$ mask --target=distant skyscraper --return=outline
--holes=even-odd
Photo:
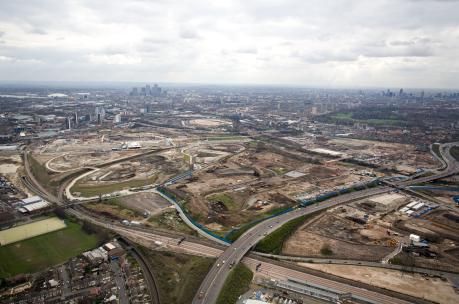
[[[152,89],[152,96],[153,96],[157,97],[161,95],[161,88],[156,84],[154,84],[154,87]]]
[[[150,96],[151,94],[151,89],[150,85],[146,85],[145,90],[145,94],[146,96]]]
[[[130,95],[133,96],[138,96],[138,88],[134,87],[131,92]]]
[[[102,107],[97,107],[96,106],[95,111],[97,122],[99,125],[102,122],[105,116],[105,109]]]
[[[115,115],[114,119],[114,123],[121,123],[121,114],[116,114],[118,115]]]
[[[140,90],[140,92],[138,88],[134,87],[129,94],[131,95],[129,96],[153,96],[158,97],[167,92],[165,91],[163,91],[161,87],[159,87],[156,83],[152,88],[148,83],[145,87],[141,87]]]

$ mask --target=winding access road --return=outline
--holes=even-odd
[[[233,265],[239,263],[250,250],[262,239],[268,234],[274,231],[290,220],[352,201],[366,197],[384,193],[391,191],[391,187],[379,187],[346,194],[326,201],[321,203],[292,211],[264,221],[253,227],[221,253],[218,259],[202,283],[192,303],[197,304],[211,304],[215,303],[222,287]],[[400,182],[393,185],[402,188],[415,183],[425,182],[452,175],[458,171],[457,162],[448,154],[450,146],[444,149],[447,151],[444,156],[448,164],[448,168],[444,171],[440,173],[418,179]],[[363,289],[347,285],[346,292],[351,292],[356,295],[360,295],[374,303],[409,303],[403,300]],[[30,177],[30,184],[35,187],[37,191],[50,201],[62,205],[58,198],[48,193],[33,177],[30,171],[26,153],[24,158],[27,175]],[[272,277],[281,276],[300,279],[301,275],[298,275],[297,271],[267,263],[268,268],[271,269],[269,273]],[[82,216],[75,210],[69,211],[78,217]],[[131,237],[139,236],[139,232],[135,232],[133,236],[130,231]],[[112,229],[115,227],[106,227],[122,233],[120,229]],[[342,284],[330,280],[329,281],[335,284]],[[244,262],[250,264],[245,257]],[[336,286],[333,289],[342,290]],[[321,279],[313,275],[312,278]]]
[[[202,283],[198,291],[193,300],[193,304],[215,304],[219,294],[231,270],[232,266],[240,262],[245,255],[266,235],[274,231],[289,221],[302,216],[311,214],[317,211],[327,209],[342,204],[367,197],[392,191],[391,187],[378,187],[370,189],[345,194],[317,204],[300,209],[266,220],[255,226],[242,235],[222,253]],[[459,171],[459,163],[450,155],[449,150],[458,143],[452,143],[441,145],[440,151],[448,166],[444,171],[428,176],[390,184],[393,187],[399,188],[403,188],[416,183],[423,183],[446,177],[454,174]],[[376,297],[372,299],[377,303],[382,303]],[[398,303],[397,299],[393,299],[392,303]]]

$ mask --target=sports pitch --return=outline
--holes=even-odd
[[[67,227],[55,231],[30,238],[0,247],[0,278],[7,278],[22,273],[33,273],[44,270],[48,267],[62,263],[73,257],[78,255],[87,250],[97,247],[101,240],[97,235],[93,234],[90,235],[83,231],[82,227],[78,223],[67,221]]]
[[[31,223],[23,225],[0,231],[0,246],[2,246],[13,243],[30,238],[51,232],[62,229],[66,227],[66,225],[64,221],[56,217],[52,217],[47,219],[41,220]]]

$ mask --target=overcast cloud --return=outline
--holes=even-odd
[[[73,0],[0,0],[0,80],[132,81],[261,84],[283,84],[313,86],[386,86],[459,88],[459,1],[447,0],[370,0],[355,1],[337,0],[333,1],[279,0],[195,0],[185,1],[163,0]]]

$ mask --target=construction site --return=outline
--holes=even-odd
[[[187,169],[187,165],[183,163],[182,159],[174,153],[169,153],[166,151],[147,155],[133,159],[120,162],[95,170],[79,179],[71,189],[72,194],[78,196],[92,196],[100,194],[112,193],[118,191],[127,190],[131,188],[141,187],[163,182],[169,178],[182,172]]]
[[[426,169],[434,169],[437,165],[436,161],[428,151],[418,149],[413,145],[378,141],[364,140],[342,137],[327,138],[307,137],[288,137],[286,139],[297,143],[303,145],[305,149],[327,156],[332,156],[341,160],[352,160],[354,164],[376,169],[382,169],[396,173],[411,175],[421,168]],[[399,152],[404,150],[404,154]]]
[[[169,185],[168,189],[181,201],[194,219],[205,225],[209,229],[223,235],[246,224],[286,210],[298,204],[298,200],[316,196],[324,193],[323,189],[331,191],[356,184],[368,182],[375,178],[365,170],[356,169],[349,165],[336,162],[329,162],[321,156],[294,152],[288,152],[263,142],[252,141],[238,144],[227,144],[223,150],[223,144],[211,146],[195,146],[188,152],[193,160],[193,166],[203,169],[194,173],[192,178]]]
[[[459,218],[459,213],[455,210],[429,202],[423,202],[407,195],[393,192],[356,201],[348,205],[336,207],[323,212],[306,222],[285,241],[282,251],[283,254],[295,256],[358,260],[391,263],[414,267],[422,267],[447,270],[453,268],[458,271],[459,254],[457,233]]]

